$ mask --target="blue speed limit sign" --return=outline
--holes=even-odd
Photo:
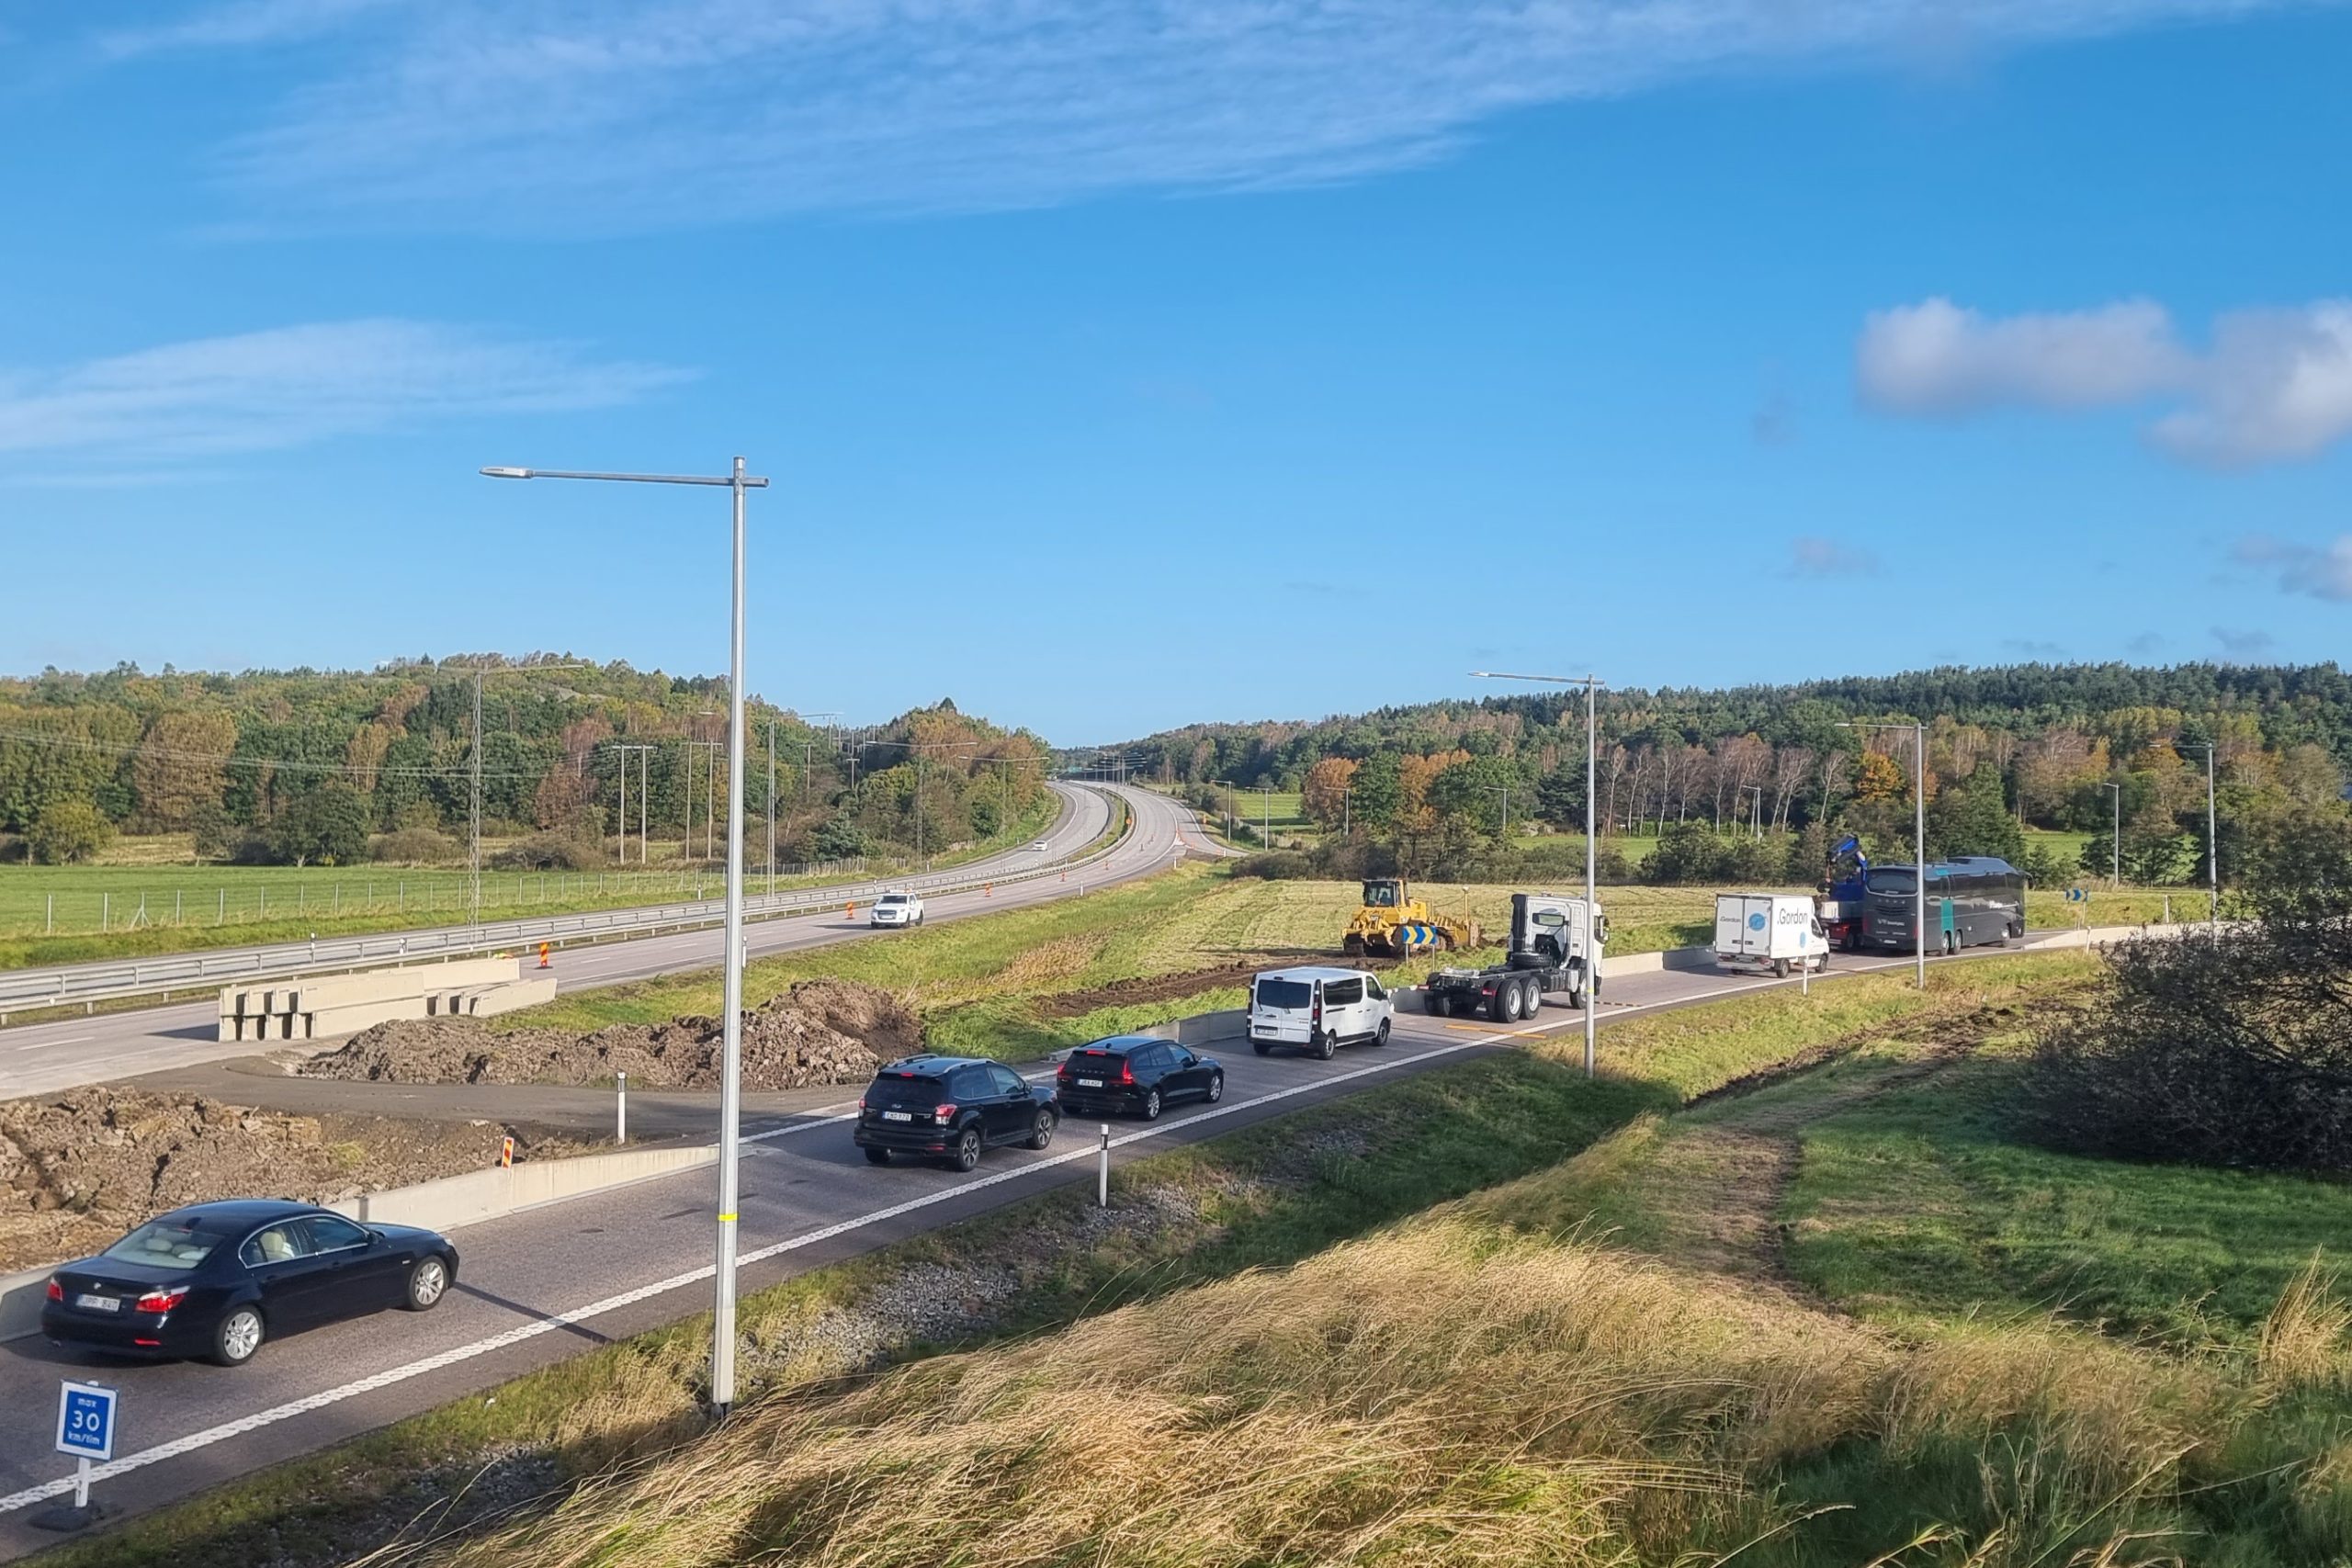
[[[104,1461],[111,1459],[118,1391],[99,1385],[66,1382],[62,1384],[55,1445],[57,1451],[78,1458]]]

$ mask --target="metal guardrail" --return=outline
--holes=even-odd
[[[704,899],[623,909],[580,912],[407,932],[340,937],[239,951],[159,955],[153,958],[0,977],[0,1024],[10,1013],[158,996],[247,981],[294,977],[416,959],[448,958],[509,947],[636,936],[718,925],[724,920],[724,899]],[[746,897],[745,919],[765,919],[821,911],[889,889],[944,894],[999,884],[1026,882],[1097,864],[1122,847],[1136,829],[1134,809],[1115,795],[1106,795],[1127,818],[1113,841],[1075,860],[1053,861],[1031,869],[997,873],[970,868],[831,887]]]

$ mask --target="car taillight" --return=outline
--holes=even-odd
[[[64,1293],[59,1279],[52,1277],[47,1281],[46,1295],[48,1300],[53,1302],[62,1302],[64,1298]]]
[[[868,1109],[867,1100],[862,1096],[858,1102],[858,1109],[863,1111]]]
[[[1121,1072],[1121,1082],[1125,1084],[1132,1084],[1136,1081],[1131,1060],[1123,1059]]]
[[[952,1120],[958,1108],[952,1102],[944,1102],[934,1110],[934,1119],[940,1124],[944,1125]]]
[[[134,1309],[141,1313],[163,1314],[175,1310],[188,1292],[188,1287],[184,1286],[164,1290],[152,1291],[139,1297]]]

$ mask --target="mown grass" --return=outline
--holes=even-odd
[[[753,1404],[719,1431],[601,1472],[555,1506],[419,1554],[442,1565],[780,1562],[889,1568],[988,1562],[1254,1568],[1261,1564],[1771,1564],[1778,1568],[2085,1568],[2128,1563],[2337,1565],[2352,1551],[2352,1313],[2317,1273],[2288,1280],[2249,1347],[2165,1354],[2030,1314],[1912,1321],[1899,1334],[1765,1281],[1643,1257],[1591,1228],[1592,1150],[1430,1212],[1381,1225],[1376,1203],[1291,1266],[1198,1275],[1146,1253],[1127,1271],[1180,1275],[1050,1333]],[[1626,1062],[1653,1064],[1676,1083],[1614,1077],[1634,1129],[1732,1115],[1739,1099],[1675,1113],[1690,1089],[1769,1068],[1790,1016],[1818,1010],[1781,991],[1711,1008],[1721,1034],[1758,1041],[1753,1055],[1691,1033],[1627,1040]],[[1903,1048],[2000,1008],[2034,1009],[2047,989],[2022,960],[2004,983],[1974,996],[1955,981],[1834,1043],[1857,1053],[1754,1097],[1801,1117],[1805,1089],[1827,1089],[1831,1107],[1869,1100],[1871,1077],[1921,1067]],[[1316,1180],[1345,1200],[1360,1159],[1336,1150]],[[2079,983],[2063,959],[2040,959],[2049,987]]]
[[[143,864],[0,867],[0,969],[32,967],[466,922],[470,913],[471,876],[466,870],[368,865],[317,868]],[[483,871],[483,919],[501,919],[719,897],[724,873],[703,867],[579,873]],[[933,859],[932,869],[944,869],[1035,840],[1059,816],[1059,799],[1048,795],[1007,831]],[[876,860],[866,872],[773,878],[774,890],[786,891],[888,876],[891,863]],[[767,892],[772,883],[757,864],[747,865],[747,888]]]
[[[1958,1007],[1968,999],[1946,987],[1923,996],[1865,979],[1853,988],[1881,991],[1860,1014],[1819,1010],[1827,993],[1762,992],[1611,1026],[1608,1074],[1596,1085],[1564,1060],[1535,1053],[1498,1052],[1120,1168],[1114,1179],[1114,1213],[1147,1206],[1179,1219],[1151,1227],[1098,1232],[1088,1246],[1039,1261],[1038,1239],[1079,1227],[1091,1204],[1086,1190],[1058,1190],[744,1297],[741,1308],[749,1385],[764,1396],[820,1388],[853,1368],[808,1349],[810,1328],[921,1265],[1009,1259],[1019,1287],[1001,1306],[996,1337],[1041,1332],[1125,1303],[1161,1298],[1194,1284],[1283,1266],[1442,1202],[1554,1165],[1610,1130],[1825,1045],[1855,1021]],[[267,1558],[334,1560],[332,1546],[371,1540],[413,1513],[430,1524],[475,1466],[517,1455],[545,1457],[550,1477],[586,1474],[693,1434],[709,1320],[700,1317],[554,1365],[313,1457],[282,1465],[141,1519],[59,1554],[60,1564],[225,1568]],[[2043,960],[2051,976],[2064,977],[2070,960]],[[900,1357],[937,1348],[910,1342]]]

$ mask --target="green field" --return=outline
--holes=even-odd
[[[311,868],[148,864],[0,867],[0,968],[22,967],[463,922],[470,913],[470,874],[463,870],[366,866]],[[482,872],[482,916],[486,920],[718,897],[724,874],[706,867],[661,866],[580,873]],[[932,869],[944,869],[1032,840],[1058,817],[1059,799],[1047,795],[1003,835],[933,858]],[[861,870],[769,880],[755,859],[747,867],[747,887],[755,894],[872,879],[909,869],[908,863],[876,859]]]

